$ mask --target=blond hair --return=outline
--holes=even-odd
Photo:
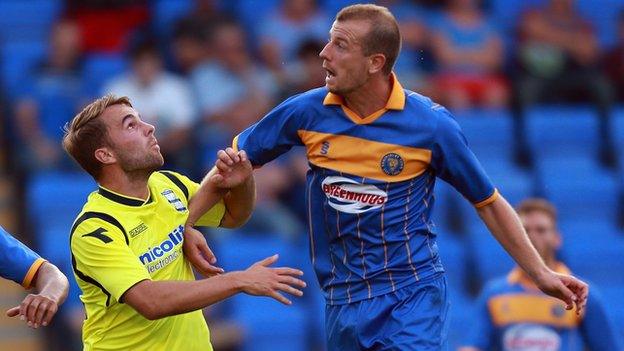
[[[548,201],[544,199],[540,198],[528,198],[520,203],[516,208],[517,213],[521,215],[536,212],[544,213],[552,219],[556,224],[557,218],[557,211],[554,205]]]
[[[381,71],[386,74],[390,74],[398,56],[401,48],[401,37],[398,24],[395,18],[389,10],[385,7],[372,4],[356,4],[343,8],[336,16],[336,22],[342,22],[352,20],[365,20],[370,22],[370,30],[362,40],[363,53],[367,56],[380,53],[387,59]]]
[[[65,133],[62,142],[64,150],[87,172],[97,180],[102,168],[102,164],[95,158],[95,151],[99,148],[109,143],[106,124],[99,118],[106,108],[110,106],[121,104],[132,107],[130,100],[127,96],[118,97],[112,94],[108,94],[89,104],[68,123],[64,128]]]

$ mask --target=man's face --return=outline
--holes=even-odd
[[[556,227],[554,220],[544,212],[536,211],[531,211],[531,212],[520,214],[520,218],[530,240],[542,258],[547,259],[553,259],[556,251],[561,244],[561,239]]]
[[[368,81],[369,75],[369,57],[364,55],[363,46],[363,40],[370,28],[370,22],[361,20],[350,20],[341,22],[334,22],[330,31],[330,39],[319,55],[323,60],[323,67],[326,71],[326,86],[330,92],[342,95],[352,92],[362,86]]]
[[[108,148],[115,160],[125,172],[145,171],[149,173],[156,170],[163,165],[164,161],[160,148],[154,134],[155,127],[144,122],[140,118],[137,111],[134,108],[124,105],[119,104],[108,107],[101,116],[107,127],[109,144]]]

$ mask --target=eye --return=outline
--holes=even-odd
[[[130,122],[127,127],[129,129],[134,129],[136,126],[136,122]]]

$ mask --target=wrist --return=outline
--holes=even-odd
[[[245,287],[244,278],[244,272],[240,271],[232,271],[234,272],[229,272],[222,275],[222,277],[227,278],[235,292],[238,293],[243,292]]]

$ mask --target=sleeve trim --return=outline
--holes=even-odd
[[[477,208],[481,208],[486,206],[492,203],[498,199],[500,195],[499,191],[495,187],[493,194],[487,198],[486,199],[474,204],[475,207]]]
[[[240,134],[235,136],[232,142],[232,148],[235,149],[233,150],[237,152],[239,151],[238,146],[238,139]]]
[[[21,285],[26,289],[30,289],[31,287],[32,281],[37,272],[41,266],[42,264],[46,262],[46,260],[42,258],[38,258],[31,266],[28,271],[24,278],[24,279]]]

